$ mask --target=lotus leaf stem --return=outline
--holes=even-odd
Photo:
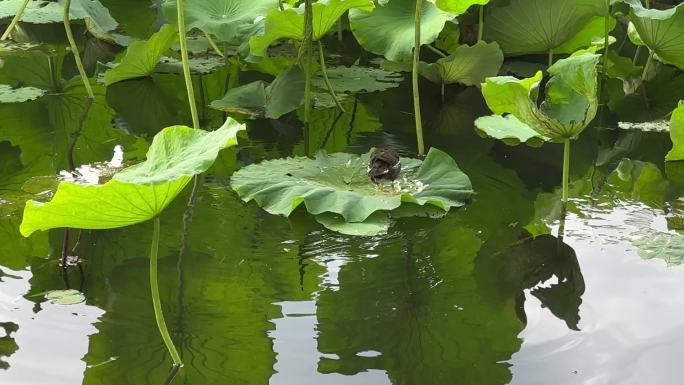
[[[337,37],[339,42],[342,42],[343,38],[343,32],[342,21],[340,17],[337,22]]]
[[[0,40],[6,40],[22,17],[26,8],[28,4],[29,0],[24,0],[24,1],[15,15],[11,21],[9,25],[3,34],[0,38]]]
[[[568,197],[569,193],[568,192],[570,159],[570,139],[565,139],[564,142],[563,163],[562,200],[562,204],[564,207],[567,205]]]
[[[284,9],[283,0],[278,0],[278,6],[280,11],[284,11]]]
[[[414,19],[414,45],[413,60],[412,77],[413,99],[414,111],[416,134],[417,138],[418,156],[424,156],[424,145],[422,127],[422,123],[420,107],[418,68],[419,67],[421,31],[420,29],[421,23],[422,0],[417,0],[416,5]]]
[[[554,55],[553,48],[550,48],[548,54],[548,67],[551,67],[553,64]]]
[[[157,273],[157,264],[160,233],[160,220],[158,216],[154,218],[154,227],[149,259],[150,259],[150,272],[149,270],[150,280],[151,292],[155,317],[159,331],[166,346],[172,358],[174,365],[179,366],[182,364],[180,356],[174,345],[167,328],[161,306],[158,284]]]
[[[449,55],[447,55],[440,50],[433,46],[429,44],[425,46],[432,51],[438,55],[443,58],[445,58]]]
[[[300,61],[303,55],[305,62],[304,66],[305,78],[304,125],[304,133],[305,151],[308,156],[308,137],[309,123],[311,112],[311,85],[312,81],[311,76],[311,63],[312,51],[313,29],[313,23],[312,0],[305,0],[305,11],[304,38],[302,47],[303,53],[300,49]]]
[[[182,65],[188,98],[189,105],[194,128],[199,130],[200,126],[195,98],[193,85],[190,71],[188,49],[185,25],[184,6],[184,0],[177,0],[177,21],[179,33],[179,39],[181,51]]]
[[[218,46],[211,37],[211,35],[206,32],[203,32],[206,39],[211,47],[215,52],[216,53],[223,58],[225,58],[225,56]]]
[[[646,63],[644,66],[644,67],[641,79],[643,81],[645,81],[647,77],[648,73],[649,70],[653,60],[654,54],[651,50],[650,52]]]
[[[610,12],[605,17],[604,23],[605,23],[604,37],[604,41],[603,62],[602,60],[603,66],[603,78],[606,79],[607,77],[608,58],[609,42],[609,36],[610,30],[609,32]],[[609,0],[606,1],[609,10],[610,8]]]
[[[346,112],[344,108],[341,104],[328,77],[327,70],[325,62],[323,47],[319,39],[318,44],[319,56],[322,74],[328,91],[337,107],[343,112]]]
[[[484,5],[479,6],[479,16],[478,35],[478,42],[483,40],[484,20]]]
[[[79,74],[83,82],[87,94],[89,99],[94,99],[94,94],[90,83],[87,75],[83,66],[81,59],[79,55],[79,51],[73,36],[70,24],[70,8],[71,0],[65,0],[64,5],[63,21],[67,38],[70,45]]]

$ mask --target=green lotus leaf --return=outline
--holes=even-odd
[[[513,115],[510,114],[505,116],[497,115],[486,116],[476,119],[475,125],[480,133],[495,139],[501,140],[510,145],[516,145],[520,143],[526,143],[534,147],[540,146],[544,142],[550,139],[542,135],[526,124],[521,121]]]
[[[389,227],[390,223],[390,219],[386,212],[378,211],[370,215],[365,221],[359,222],[346,222],[342,215],[327,212],[320,214],[315,217],[316,221],[328,229],[337,232],[348,235],[357,236],[372,236],[385,233]]]
[[[666,161],[680,161],[684,160],[684,101],[680,101],[679,105],[672,113],[670,125],[670,135],[673,145],[673,147],[666,156]]]
[[[352,9],[349,14],[350,27],[354,35],[362,47],[373,53],[384,56],[389,60],[402,62],[410,60],[414,46],[414,26],[415,0],[392,0],[385,5],[377,7],[370,12],[366,12],[356,9]],[[454,17],[451,13],[442,11],[429,1],[423,1],[421,17],[421,44],[428,44],[434,41],[442,30],[446,22]]]
[[[226,65],[224,58],[217,56],[197,57],[193,57],[189,58],[188,63],[190,70],[192,74],[200,74],[205,75],[216,71]],[[160,73],[171,73],[182,74],[183,72],[181,60],[169,57],[162,57],[155,69],[155,72]]]
[[[340,67],[332,67],[327,69],[328,76],[334,90],[340,93],[350,93],[371,92],[384,91],[388,89],[398,87],[403,80],[403,76],[399,73],[376,68],[351,66],[353,67],[338,66]],[[322,74],[319,73],[313,80],[313,85],[322,90],[327,90]]]
[[[648,229],[647,230],[632,234],[631,239],[632,244],[637,248],[638,254],[642,259],[653,259],[655,258],[664,260],[668,266],[681,265],[684,261],[684,235],[668,233]]]
[[[483,6],[489,3],[490,0],[435,0],[434,2],[437,7],[442,10],[453,14],[458,15],[465,13],[471,6],[476,5],[481,5]]]
[[[238,87],[229,90],[222,99],[211,101],[210,107],[221,111],[246,114],[255,117],[265,116],[272,119],[276,119],[285,114],[298,108],[304,99],[304,91],[305,79],[304,74],[298,66],[292,66],[278,75],[270,85],[262,81],[257,81]]]
[[[397,209],[404,201],[421,205],[430,204],[447,211],[452,207],[462,206],[472,193],[471,181],[458,167],[453,159],[443,152],[432,148],[424,161],[402,157],[402,175],[392,184],[373,184],[366,175],[370,152],[362,156],[345,153],[328,154],[323,151],[319,152],[314,160],[304,157],[271,160],[243,168],[232,175],[231,186],[245,201],[255,200],[263,209],[272,214],[287,216],[303,202],[309,213],[316,215],[329,212],[341,215],[346,222],[364,222],[373,212]]]
[[[595,54],[586,53],[560,60],[549,69],[550,78],[546,85],[545,100],[538,106],[538,88],[542,78],[541,72],[530,78],[519,80],[513,77],[507,76],[488,78],[481,89],[489,108],[497,115],[511,114],[518,120],[484,119],[479,120],[478,128],[485,133],[491,132],[495,137],[506,138],[515,138],[521,141],[525,141],[532,137],[529,132],[521,128],[520,123],[525,124],[538,133],[538,137],[545,140],[558,141],[575,138],[594,118],[598,109],[597,90],[597,66],[600,56]],[[501,129],[515,129],[508,135],[502,134]]]
[[[436,83],[450,84],[457,83],[463,84],[469,86],[481,84],[488,77],[497,75],[499,70],[503,64],[504,56],[497,43],[488,43],[481,41],[473,46],[463,45],[459,46],[452,54],[444,58],[437,59],[437,62],[429,64],[421,62],[419,70],[421,75]]]
[[[265,16],[269,10],[277,9],[278,5],[278,0],[254,0],[250,1],[236,0],[185,0],[184,4],[186,28],[190,30],[195,28],[214,35],[221,41],[230,42],[241,36],[240,29],[246,25],[251,25],[259,17]],[[166,18],[174,23],[177,21],[177,0],[166,0],[163,4],[163,10]]]
[[[593,54],[602,49],[605,44],[606,18],[603,16],[595,16],[584,27],[584,28],[560,46],[553,49],[553,52],[558,53],[574,53],[581,49],[589,47],[590,49],[594,50]],[[608,20],[608,31],[613,31],[617,24],[616,18],[610,17]],[[609,44],[613,44],[615,42],[615,38],[609,35]]]
[[[678,5],[672,8],[665,10],[648,9],[642,6],[638,0],[625,0],[631,5],[630,19],[635,29],[638,34],[638,38],[631,36],[634,39],[640,40],[644,44],[654,53],[659,60],[665,63],[674,65],[684,70],[684,3]]]
[[[287,8],[283,10],[276,9],[268,13],[265,19],[264,31],[263,35],[253,36],[250,40],[250,51],[252,55],[261,57],[266,56],[266,51],[269,45],[277,40],[284,39],[303,40],[304,22],[304,3],[297,8]],[[313,3],[313,40],[317,41],[329,31],[343,14],[352,8],[360,12],[368,12],[374,8],[373,0],[328,0]]]
[[[70,20],[89,20],[96,29],[107,32],[115,29],[118,24],[106,8],[98,0],[72,0],[70,7]],[[63,0],[58,1],[30,0],[20,21],[34,24],[57,23],[62,23],[63,19],[64,9]],[[23,0],[5,0],[0,2],[0,19],[13,17],[22,5]]]
[[[571,39],[589,39],[584,44],[588,47],[595,36],[602,36],[605,32],[605,22],[593,18],[598,17],[603,20],[608,10],[604,1],[590,0],[511,0],[500,4],[496,3],[486,7],[484,38],[488,41],[495,41],[499,43],[504,53],[508,55],[517,55],[545,53],[551,50],[557,53],[571,53],[581,45],[579,40],[574,43],[569,43]]]
[[[20,229],[22,235],[28,236],[37,230],[48,230],[54,228],[66,227],[88,229],[103,229],[127,226],[148,220],[160,214],[183,189],[195,174],[205,171],[212,165],[220,150],[236,144],[236,133],[245,127],[228,118],[224,125],[216,131],[208,132],[183,126],[167,127],[155,136],[148,152],[146,161],[123,170],[115,174],[111,180],[101,185],[84,185],[61,181],[52,200],[46,203],[27,201]]]
[[[67,289],[65,290],[51,290],[46,293],[45,298],[50,301],[54,304],[63,305],[72,305],[84,302],[86,297],[80,291],[73,289]]]
[[[146,41],[138,41],[131,44],[127,49],[125,55],[119,64],[105,72],[104,76],[106,85],[110,85],[120,81],[135,78],[148,76],[154,71],[160,59],[163,55],[177,39],[177,33],[173,26],[169,25],[163,25],[159,31],[154,34]]]
[[[37,99],[45,94],[45,91],[41,89],[33,87],[26,87],[12,88],[10,85],[0,84],[0,103],[18,103]]]

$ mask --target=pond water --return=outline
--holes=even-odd
[[[547,144],[541,148],[511,147],[475,135],[473,119],[489,113],[478,89],[449,87],[442,103],[439,88],[424,84],[423,98],[427,143],[448,152],[471,178],[476,194],[469,204],[440,220],[414,218],[397,220],[386,234],[373,237],[349,237],[322,228],[301,209],[288,219],[269,215],[255,205],[243,203],[227,185],[231,172],[247,164],[306,152],[296,113],[277,121],[251,120],[238,148],[224,150],[212,170],[201,177],[201,189],[192,209],[188,209],[189,190],[163,213],[159,272],[162,302],[170,330],[185,363],[172,384],[360,384],[474,384],[478,385],[681,384],[680,356],[684,355],[684,267],[676,266],[684,257],[684,250],[666,255],[661,250],[684,219],[684,165],[662,163],[669,144],[668,135],[617,129],[618,117],[606,110],[573,146],[570,208],[562,223],[559,208],[562,145]],[[108,231],[69,231],[69,252],[81,261],[63,273],[59,263],[66,232],[57,230],[23,239],[18,232],[25,191],[38,192],[46,181],[33,178],[81,164],[110,159],[114,146],[121,143],[129,159],[144,156],[147,141],[164,126],[189,122],[181,76],[156,74],[149,78],[125,81],[107,89],[96,85],[96,102],[87,110],[78,79],[59,85],[64,92],[21,104],[0,104],[0,383],[16,385],[109,384],[162,384],[172,363],[156,328],[149,291],[148,258],[152,223]],[[415,153],[410,85],[406,82],[389,92],[361,95],[345,101],[346,114],[332,109],[315,111],[308,148],[363,153],[375,146],[393,146],[403,155]],[[0,78],[33,79],[58,83],[76,73],[67,58],[63,73],[55,72],[55,61],[62,63],[59,51],[49,60],[34,54],[6,57]],[[202,105],[223,95],[230,68],[196,78]],[[58,306],[44,299],[44,292],[69,287],[82,290],[86,302]],[[201,115],[205,127],[218,127],[224,118],[220,112],[203,108]],[[105,60],[98,47],[89,46],[91,63]],[[247,72],[242,80],[258,76]]]

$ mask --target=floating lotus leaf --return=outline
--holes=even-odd
[[[666,156],[666,161],[680,161],[684,160],[684,101],[680,101],[679,106],[673,111],[670,124],[670,135],[673,145],[673,147]]]
[[[0,103],[16,103],[34,100],[40,97],[45,94],[45,91],[41,89],[33,87],[26,87],[12,88],[10,85],[0,84]]]
[[[84,302],[86,297],[82,293],[77,290],[73,289],[68,289],[66,290],[54,290],[46,292],[45,298],[50,301],[54,304],[63,305],[72,305]]]
[[[645,44],[651,51],[655,53],[657,58],[665,63],[674,65],[684,70],[684,3],[676,6],[667,10],[645,9],[638,0],[625,0],[631,5],[630,19],[633,24],[634,28],[638,33],[638,37],[632,33],[631,38]]]
[[[471,6],[476,5],[481,5],[483,6],[489,3],[490,0],[434,0],[435,5],[442,10],[446,12],[452,13],[458,15],[465,13]]]
[[[414,26],[415,0],[392,0],[384,6],[378,6],[369,13],[358,9],[352,9],[349,14],[350,27],[354,35],[363,48],[375,54],[383,55],[389,60],[402,62],[411,60],[414,44]],[[421,17],[421,44],[428,44],[434,41],[442,30],[446,22],[454,17],[452,14],[442,11],[429,1],[423,1]]]
[[[361,156],[344,153],[328,154],[321,150],[313,160],[305,157],[277,159],[246,167],[236,172],[231,179],[231,186],[246,201],[254,200],[264,209],[271,214],[287,216],[303,202],[309,213],[316,215],[330,213],[342,215],[345,222],[364,222],[376,211],[389,211],[399,208],[404,201],[420,205],[431,204],[446,212],[452,207],[461,207],[473,192],[469,178],[459,169],[454,160],[445,153],[432,148],[424,161],[402,157],[402,171],[395,183],[373,184],[366,173],[371,152]]]
[[[48,230],[53,228],[66,227],[88,229],[101,229],[121,227],[145,221],[157,216],[183,189],[195,174],[205,171],[212,165],[220,150],[236,144],[236,133],[245,127],[230,119],[220,128],[212,132],[194,129],[184,126],[167,127],[155,136],[148,152],[146,161],[114,174],[113,179],[102,185],[82,185],[61,181],[52,200],[46,203],[27,201],[20,229],[22,235],[27,236],[38,230]]]
[[[608,10],[605,1],[591,0],[511,0],[506,2],[492,4],[486,8],[486,20],[484,34],[485,40],[498,42],[506,55],[516,55],[545,53],[551,50],[557,53],[571,53],[578,48],[591,45],[592,40],[605,34],[605,16]]]
[[[106,7],[96,0],[72,0],[70,7],[70,20],[78,20],[89,19],[98,30],[103,31],[110,31],[116,28],[118,24],[110,14]],[[62,23],[63,19],[64,9],[63,0],[57,2],[40,0],[30,0],[21,19],[24,22],[37,24],[54,23]],[[22,5],[23,0],[5,0],[0,2],[0,19],[13,17]]]
[[[190,30],[196,28],[214,35],[221,41],[230,42],[241,36],[240,29],[245,26],[253,24],[256,18],[265,16],[269,10],[277,9],[278,5],[278,0],[252,0],[248,1],[240,0],[185,0],[184,5],[186,28]],[[168,0],[163,3],[163,10],[167,19],[175,23],[177,19],[177,13],[176,0]]]
[[[421,62],[419,71],[421,75],[436,83],[450,84],[457,83],[463,84],[469,86],[482,84],[488,76],[496,76],[503,63],[504,57],[497,43],[486,43],[481,41],[473,46],[462,45],[455,49],[453,53],[447,57],[438,59],[437,62],[429,64]]]
[[[304,22],[304,3],[297,8],[287,8],[283,10],[276,9],[268,13],[265,19],[264,34],[257,36],[253,36],[250,40],[250,51],[252,55],[261,57],[266,56],[266,51],[269,45],[277,40],[284,39],[303,40]],[[351,9],[355,9],[361,12],[368,12],[374,8],[373,0],[328,0],[314,3],[312,7],[313,13],[313,40],[317,41],[336,25],[338,19],[346,12]]]
[[[664,260],[668,266],[681,265],[684,261],[684,235],[678,234],[660,232],[654,230],[649,229],[632,234],[631,239],[632,244],[637,247],[638,255],[644,259],[653,259],[655,258]]]
[[[208,74],[216,71],[226,65],[225,61],[222,57],[216,56],[209,56],[207,57],[193,57],[188,60],[189,67],[192,74]],[[171,57],[162,57],[156,67],[155,72],[160,73],[170,73],[183,74],[182,61]]]
[[[105,72],[104,76],[106,85],[110,85],[123,80],[147,76],[153,72],[163,54],[168,51],[171,46],[177,39],[177,33],[172,25],[163,25],[159,31],[154,34],[146,41],[138,41],[133,43],[128,47],[125,55],[119,64]]]
[[[298,108],[304,99],[305,76],[298,66],[293,66],[279,74],[271,84],[261,81],[254,82],[238,87],[229,90],[222,99],[211,102],[210,107],[222,111],[245,114],[255,117],[264,117],[276,119],[285,114]]]
[[[490,136],[498,138],[516,139],[523,143],[533,137],[531,132],[535,131],[540,139],[552,141],[559,141],[576,138],[595,116],[598,108],[597,91],[597,66],[600,56],[587,53],[561,60],[548,69],[552,76],[546,86],[546,99],[537,106],[538,90],[543,74],[539,72],[533,77],[520,80],[507,76],[488,78],[482,88],[483,95],[490,109],[497,115],[511,114],[517,121],[510,118],[505,120],[487,117],[477,119],[475,123],[478,129]],[[530,130],[522,129],[521,124],[529,126]],[[508,135],[503,132],[510,129]]]
[[[372,92],[383,91],[392,88],[398,87],[403,80],[403,76],[399,73],[382,69],[365,67],[350,67],[341,66],[328,68],[327,73],[333,88],[336,92],[343,93],[349,93]],[[319,73],[313,80],[314,86],[323,90],[327,89],[324,82],[323,76]]]

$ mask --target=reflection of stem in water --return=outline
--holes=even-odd
[[[648,110],[649,108],[650,110],[650,105],[647,94],[646,83],[646,79],[648,75],[648,71],[650,70],[654,56],[654,52],[649,50],[649,55],[642,74],[641,78],[642,82],[641,86],[643,91],[643,96],[645,104]]]
[[[561,207],[561,213],[559,221],[558,236],[559,248],[561,244],[562,246],[564,236],[565,234],[565,230],[567,211],[567,206],[568,205],[564,204]]]
[[[318,41],[319,59],[324,82],[327,88],[329,93],[333,100],[335,104],[342,112],[346,112],[341,104],[339,99],[328,77],[323,48],[320,39]]]
[[[176,377],[181,367],[177,365],[173,365],[175,366],[172,366],[167,376],[162,384],[163,385],[168,385],[172,384],[172,383]]]
[[[176,349],[170,336],[165,322],[161,304],[158,285],[157,268],[157,262],[159,249],[160,227],[160,221],[158,216],[154,218],[154,228],[149,258],[150,260],[149,275],[152,299],[156,322],[160,333],[165,344],[172,358],[174,365],[181,365],[182,363],[181,359]]]
[[[354,96],[354,103],[352,109],[352,114],[347,133],[347,143],[351,143],[352,135],[356,121],[356,116],[358,104],[358,96]]]
[[[205,95],[204,78],[202,74],[198,74],[198,86],[199,90],[198,91],[200,98],[200,104],[201,106],[205,106],[205,100],[206,96]],[[200,109],[202,116],[201,114],[200,121],[205,123],[206,119],[206,110],[207,109],[204,108]]]
[[[567,204],[569,192],[569,178],[570,156],[570,139],[565,139],[564,142],[563,163],[562,198],[562,202],[564,206]]]
[[[3,34],[0,38],[0,40],[6,40],[9,36],[15,27],[18,22],[22,17],[29,1],[30,0],[24,0],[24,1],[15,15],[7,28]]]
[[[325,148],[326,145],[333,132],[336,125],[339,120],[344,113],[343,111],[340,111],[335,118],[327,131],[322,143],[321,142],[320,148]]]
[[[67,160],[69,164],[70,170],[74,170],[76,168],[74,160],[74,154],[75,146],[81,133],[86,120],[89,114],[89,112],[95,100],[91,98],[87,98],[85,102],[85,107],[80,116],[78,125],[75,131],[71,135],[71,140],[67,152]]]
[[[63,242],[62,252],[60,265],[62,273],[62,277],[66,290],[71,288],[68,276],[67,265],[67,261],[69,245],[69,233],[70,231],[67,227],[64,231]]]
[[[94,97],[93,91],[79,55],[79,51],[73,36],[70,24],[70,8],[71,0],[64,0],[64,8],[63,21],[67,38],[80,76],[85,87],[87,94],[90,99],[93,99]]]

